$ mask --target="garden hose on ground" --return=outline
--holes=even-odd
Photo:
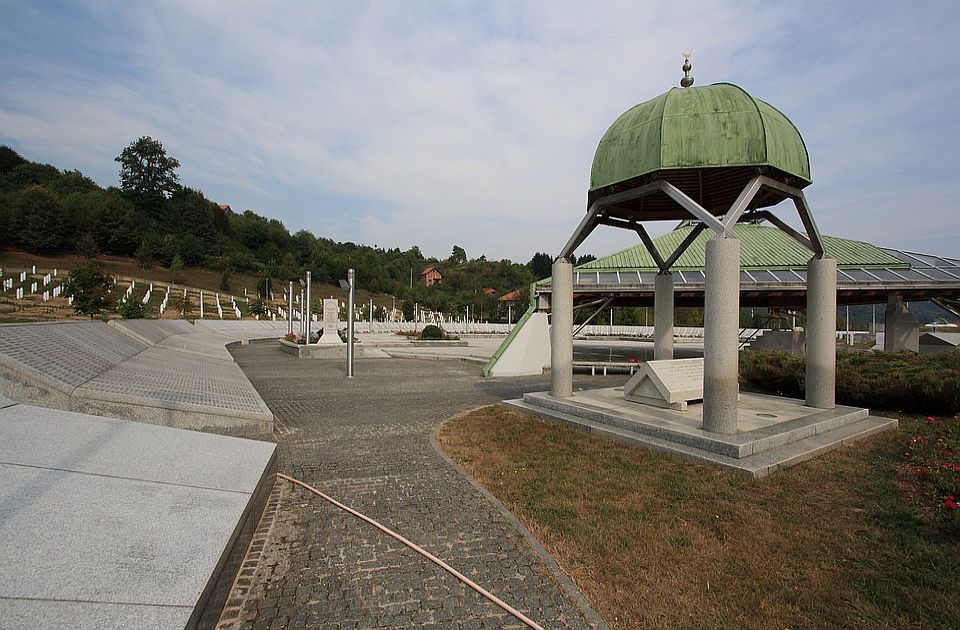
[[[538,630],[544,630],[541,626],[489,592],[434,555],[374,520],[362,514],[339,502],[304,482],[281,473],[276,473],[277,477],[291,482],[302,487],[327,501],[342,510],[368,523],[444,569],[465,584],[493,603],[531,628]]]

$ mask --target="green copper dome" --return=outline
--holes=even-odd
[[[811,183],[809,160],[804,143],[796,127],[778,110],[733,84],[720,83],[704,87],[674,88],[656,98],[633,107],[618,118],[601,138],[593,163],[590,185],[591,191],[660,171],[692,169],[743,167],[768,167],[779,170],[801,188]]]

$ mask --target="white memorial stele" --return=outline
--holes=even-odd
[[[338,333],[339,321],[339,303],[337,299],[323,299],[323,315],[322,334],[318,340],[317,345],[340,345],[345,343],[340,337]]]
[[[631,401],[659,407],[684,411],[689,401],[703,400],[704,358],[690,359],[658,360],[645,362],[624,386],[624,398]]]

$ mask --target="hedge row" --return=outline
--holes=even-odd
[[[954,413],[960,411],[960,352],[948,352],[937,354],[921,354],[906,352],[837,352],[837,403],[870,408],[923,413]],[[805,390],[805,357],[777,351],[746,351],[741,354],[740,367],[740,383],[743,388],[803,399]]]

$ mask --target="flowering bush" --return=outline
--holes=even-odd
[[[298,337],[296,333],[290,332],[284,335],[284,339],[289,342],[293,342],[296,343],[298,339]]]
[[[926,508],[930,510],[937,521],[948,530],[960,534],[960,420],[957,415],[944,421],[928,416],[904,442],[902,456],[908,470],[915,479]]]

